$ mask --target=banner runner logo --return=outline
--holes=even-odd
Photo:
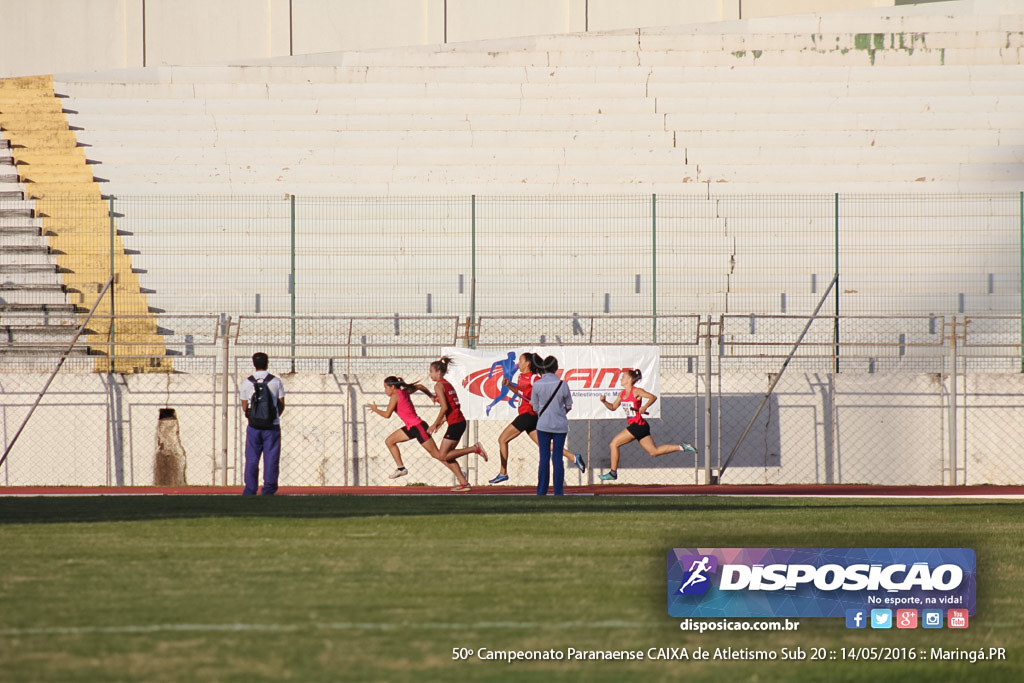
[[[835,617],[852,619],[853,627],[862,627],[864,614],[913,610],[916,628],[916,610],[941,610],[964,615],[956,624],[966,623],[966,616],[974,616],[976,605],[976,558],[974,550],[966,548],[675,548],[667,554],[667,606],[670,617]],[[909,628],[909,615],[901,625]]]

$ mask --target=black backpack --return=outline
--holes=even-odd
[[[275,377],[269,374],[264,380],[258,381],[252,376],[248,377],[248,381],[252,382],[254,389],[254,393],[249,403],[249,409],[246,415],[250,426],[257,429],[271,429],[275,427],[275,422],[278,416],[276,401],[272,393],[266,385]]]

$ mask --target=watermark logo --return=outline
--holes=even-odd
[[[888,609],[871,609],[871,625],[873,629],[892,629],[892,611]]]
[[[846,627],[854,629],[863,629],[867,627],[867,611],[863,609],[846,609]]]
[[[718,566],[718,558],[713,555],[694,555],[681,558],[681,562],[689,567],[678,592],[682,595],[704,595],[710,587],[711,583],[709,575],[716,573]]]
[[[926,609],[953,608],[973,615],[976,601],[976,562],[974,550],[963,548],[675,548],[668,555],[668,612],[675,617],[846,617],[851,628],[861,627],[850,621],[853,611],[861,611],[872,628],[917,628],[918,616]],[[875,622],[871,612],[890,614],[886,622]],[[899,615],[895,610],[905,610],[904,622],[893,626]]]

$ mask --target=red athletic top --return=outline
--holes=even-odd
[[[446,415],[447,423],[450,425],[466,421],[466,419],[462,412],[459,399],[455,389],[452,384],[443,378],[437,381],[442,387],[448,408]]]
[[[647,424],[640,411],[641,410],[642,400],[636,397],[632,386],[627,397],[625,390],[620,393],[620,401],[624,404],[631,405],[632,409],[627,416],[627,423],[635,425],[642,426]]]
[[[532,394],[532,383],[540,376],[528,373],[520,374],[517,384],[518,392],[521,396],[521,400],[518,409],[518,414],[527,414],[536,415],[531,402]]]

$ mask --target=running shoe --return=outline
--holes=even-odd
[[[586,470],[586,463],[580,453],[576,453],[574,460],[575,464],[579,469],[581,473],[585,474]]]
[[[499,473],[496,477],[492,478],[488,483],[492,485],[504,482],[509,480],[509,476],[507,474],[503,474]]]
[[[467,492],[471,490],[471,487],[468,483],[464,485],[457,485],[450,490],[453,492]]]
[[[600,480],[608,481],[612,481],[617,480],[617,471],[611,470],[607,473],[599,475]]]
[[[697,452],[694,446],[686,442],[682,442],[680,445],[682,451],[685,452],[689,451],[696,454]]]
[[[488,456],[481,443],[478,441],[475,445],[476,453],[482,457],[485,462],[488,461]]]
[[[395,470],[390,476],[389,474],[389,479],[397,479],[408,474],[408,470],[404,467],[400,467]]]

